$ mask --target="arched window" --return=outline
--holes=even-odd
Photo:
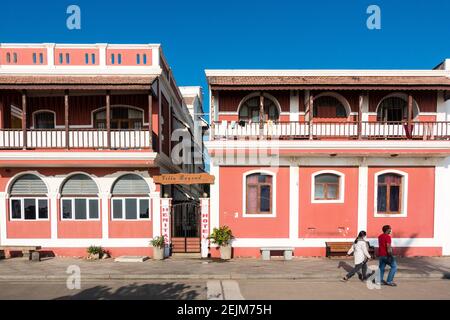
[[[150,190],[148,184],[141,176],[134,174],[127,174],[120,177],[114,184],[112,188],[112,202],[111,206],[112,210],[112,220],[129,220],[150,219],[150,200],[149,196]]]
[[[139,109],[127,107],[111,107],[111,122],[110,120],[111,129],[141,129],[143,126],[143,110]],[[94,124],[95,128],[106,129],[106,108],[103,108],[94,113]]]
[[[98,196],[99,190],[92,178],[84,174],[75,174],[66,180],[61,189],[61,220],[99,220],[99,201]]]
[[[320,96],[314,100],[313,117],[318,118],[347,118],[348,116],[345,106],[336,98],[332,96]]]
[[[9,191],[10,197],[10,220],[48,220],[48,208],[47,187],[40,177],[32,174],[25,174],[16,179],[11,186]]]
[[[328,173],[319,174],[314,177],[314,200],[336,200],[340,199],[340,181],[341,177],[339,175]]]
[[[389,97],[383,100],[379,106],[377,112],[377,121],[390,122],[400,122],[407,119],[408,108],[407,105],[407,101],[401,97],[397,97],[393,96],[394,97]]]
[[[40,111],[34,113],[34,128],[37,129],[54,129],[55,127],[55,115],[53,112],[47,111]]]
[[[256,122],[260,122],[260,97],[258,96],[250,98],[241,104],[239,111],[239,120]],[[275,121],[279,120],[279,111],[277,106],[274,101],[264,96],[264,121],[270,120]]]
[[[377,176],[377,209],[377,214],[400,214],[403,210],[402,206],[403,200],[403,176],[399,174],[393,173],[388,173]]]
[[[246,176],[245,179],[246,196],[245,199],[245,215],[265,215],[274,213],[273,196],[273,176],[268,174],[262,173],[253,173]]]

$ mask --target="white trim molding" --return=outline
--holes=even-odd
[[[299,165],[291,165],[289,168],[289,179],[290,183],[289,188],[289,239],[297,239],[299,235],[299,218],[300,214],[299,209],[299,190],[300,186],[299,175]]]
[[[311,175],[311,203],[317,203],[315,204],[326,203],[344,203],[345,199],[345,174],[339,171],[333,170],[323,170],[315,172]],[[339,188],[338,192],[339,194],[339,198],[335,200],[319,200],[315,199],[315,180],[316,176],[321,175],[323,174],[330,174],[337,175],[339,178]]]
[[[395,218],[403,218],[407,217],[407,213],[408,195],[408,173],[398,170],[390,169],[381,171],[374,173],[374,217]],[[390,174],[388,173],[396,174],[402,176],[401,202],[401,213],[397,214],[382,214],[378,213],[377,203],[378,195],[378,177],[385,174]]]
[[[276,196],[276,189],[277,184],[276,173],[272,171],[263,169],[257,169],[255,170],[248,171],[243,174],[242,185],[243,190],[242,191],[243,198],[242,201],[242,216],[245,218],[276,218],[276,208],[277,210],[276,201],[277,197]],[[272,178],[272,187],[271,194],[272,192],[271,207],[271,212],[273,213],[267,214],[246,214],[246,199],[247,193],[246,195],[247,190],[246,185],[247,176],[254,174],[258,174],[258,173],[271,176]]]

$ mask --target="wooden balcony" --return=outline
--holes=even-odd
[[[151,139],[149,130],[140,129],[124,130],[123,129],[117,130],[111,129],[109,139],[107,130],[95,129],[70,129],[66,135],[66,129],[26,129],[26,142],[24,145],[24,132],[20,129],[0,129],[0,149],[6,150],[23,149],[107,149],[105,150],[151,149]]]
[[[318,139],[323,140],[328,139],[347,140],[351,139],[360,140],[388,139],[399,140],[450,140],[450,122],[413,122],[408,126],[407,122],[325,122],[294,122],[248,123],[243,124],[236,121],[224,121],[220,122],[214,122],[211,127],[211,140],[245,140],[249,139],[282,140],[309,139]]]

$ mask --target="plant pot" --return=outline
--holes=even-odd
[[[163,260],[164,258],[164,254],[165,248],[163,247],[153,247],[153,259],[156,260]]]
[[[100,259],[100,254],[98,253],[94,254],[89,254],[89,255],[88,259],[92,260],[96,260]]]
[[[232,252],[232,248],[231,244],[227,244],[229,245],[221,246],[220,247],[220,251],[221,259],[224,260],[230,260],[231,258]]]

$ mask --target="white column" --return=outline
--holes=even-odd
[[[58,237],[58,203],[60,200],[60,194],[58,193],[50,193],[48,194],[49,198],[50,211],[51,231],[51,239],[55,241]]]
[[[368,168],[367,164],[364,159],[359,166],[358,179],[358,223],[357,221],[358,228],[357,232],[364,230],[367,231],[367,211],[368,201],[367,196],[368,198]]]
[[[304,93],[304,103],[303,101],[305,108],[305,117],[305,121],[308,121],[310,115],[306,113],[308,110],[306,110],[308,103],[308,102],[310,98],[310,90],[305,90]]]
[[[101,192],[100,194],[101,204],[102,234],[102,239],[106,241],[109,237],[109,222],[110,218],[109,215],[109,207],[110,197],[109,192]]]
[[[366,122],[369,121],[369,96],[366,94],[363,95],[362,110],[362,122]]]
[[[290,121],[294,122],[298,122],[299,120],[299,91],[297,90],[291,90],[290,93],[290,111],[289,118],[290,116]]]
[[[290,177],[289,200],[289,237],[291,240],[295,240],[299,238],[299,178],[299,168],[296,164],[290,166]]]
[[[55,44],[46,44],[47,50],[47,63],[49,67],[55,67],[54,58],[54,54]]]
[[[210,234],[209,223],[209,214],[210,216],[209,207],[210,207],[209,202],[210,198],[200,198],[201,214],[201,248],[201,256],[202,258],[206,258],[208,257],[209,249],[209,240],[208,238]]]
[[[158,192],[153,192],[151,195],[152,207],[152,211],[153,231],[153,237],[156,237],[161,235],[161,206],[160,193]]]
[[[5,192],[0,192],[0,245],[4,245],[6,238],[7,233],[7,229],[6,225],[7,219],[6,213],[7,211],[6,204],[8,199],[7,198],[7,193]]]
[[[450,158],[446,158],[435,167],[435,192],[434,223],[434,236],[435,240],[442,245],[442,255],[450,255],[450,198],[448,192],[450,189]]]
[[[219,227],[219,203],[220,193],[219,182],[220,184],[219,168],[220,168],[213,158],[211,158],[210,165],[210,174],[215,177],[215,182],[210,187],[210,229],[217,228]]]
[[[437,112],[436,121],[448,121],[449,118],[450,120],[450,100],[445,101],[443,92],[438,92],[437,95]]]
[[[107,65],[107,54],[106,47],[107,49],[107,44],[98,44],[99,52],[99,66],[105,68]]]

